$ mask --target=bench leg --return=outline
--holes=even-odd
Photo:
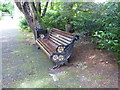
[[[37,49],[40,49],[40,47],[37,47]]]
[[[74,65],[72,64],[67,61],[65,61],[65,65],[70,66]]]
[[[37,50],[38,49],[40,49],[39,45],[36,43]]]
[[[59,64],[55,64],[57,65],[53,66],[53,69],[60,68],[61,65]]]
[[[72,66],[74,64],[68,63],[70,62],[66,61],[63,63],[67,66]],[[53,66],[53,69],[60,68],[61,64],[56,64],[57,65]],[[62,65],[63,65],[63,64],[62,63]]]
[[[36,44],[37,49],[39,49],[41,48],[37,45]]]

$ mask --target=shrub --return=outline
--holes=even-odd
[[[59,12],[52,10],[48,12],[47,12],[45,16],[42,18],[43,24],[42,25],[43,27],[48,29],[49,30],[54,27],[54,28],[58,28],[62,30],[64,30],[65,21],[64,18],[62,18]]]
[[[102,8],[100,14],[99,12],[100,16],[95,20],[95,23],[99,25],[98,27],[102,27],[94,30],[96,31],[93,32],[93,39],[94,43],[96,43],[99,48],[106,49],[110,51],[112,51],[116,53],[120,54],[120,29],[119,25],[120,26],[119,22],[120,18],[119,15],[120,17],[120,11],[119,9],[120,3],[114,2],[109,2],[111,3],[107,3],[103,6],[105,7],[102,6],[103,10],[102,12]],[[120,62],[117,58],[118,62],[119,64]]]
[[[0,4],[0,9],[2,12],[6,12],[10,14],[11,15],[13,15],[14,7],[15,6],[11,3],[2,3],[4,4]]]
[[[26,19],[24,18],[19,18],[21,19],[19,23],[19,27],[22,28],[20,29],[26,31],[31,32],[31,30],[27,23]]]
[[[115,31],[110,30],[112,31],[96,31],[93,36],[93,40],[97,45],[98,47],[102,49],[106,49],[110,51],[112,51],[116,53],[120,54],[120,42],[119,37],[120,39],[120,33],[119,35],[120,31],[120,28],[115,29],[117,30],[113,29]],[[119,64],[120,64],[120,60],[118,59],[117,59]]]
[[[107,50],[111,50],[111,51],[120,53],[120,48],[119,47],[120,45],[118,37],[115,33],[108,31],[110,32],[106,31],[96,31],[94,35],[93,35],[96,42],[99,47],[104,49],[105,48],[109,49]]]

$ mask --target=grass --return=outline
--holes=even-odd
[[[102,75],[95,75],[91,77],[93,78],[92,79],[98,80],[102,80],[106,78]]]

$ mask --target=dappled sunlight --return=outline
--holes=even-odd
[[[3,42],[9,42],[9,40],[8,39],[4,39],[4,40],[1,41]]]
[[[92,55],[94,56],[90,56],[89,58],[92,59],[96,57],[96,55]]]
[[[40,79],[31,81],[26,81],[21,83],[20,86],[16,87],[19,88],[47,88],[51,87],[50,82],[51,79],[49,78],[41,78],[43,79],[38,80]]]
[[[96,0],[93,2],[98,3],[103,3],[109,1],[107,0]]]
[[[8,37],[6,36],[2,36],[4,35],[0,36],[0,41],[3,42],[9,42],[10,41]]]
[[[4,16],[2,20],[0,20],[0,32],[5,30],[9,30],[12,29],[10,30],[14,29],[18,29],[17,22],[9,16]]]

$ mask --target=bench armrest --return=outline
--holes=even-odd
[[[75,35],[75,41],[77,41],[79,39],[79,35]]]
[[[61,53],[63,53],[65,51],[65,47],[67,47],[63,45],[59,45],[56,49],[56,52]]]
[[[56,52],[61,53],[65,53],[71,45],[71,43],[65,46],[66,45],[60,45],[56,48]]]
[[[48,34],[47,30],[45,29],[36,28],[35,31],[36,38],[42,38],[42,39],[46,37]]]
[[[75,36],[71,42],[71,43],[65,46],[66,45],[60,45],[56,48],[56,52],[61,53],[66,52],[67,49],[71,48],[72,49],[71,45],[72,46],[73,46],[75,41],[76,41],[80,38],[78,37],[80,36],[76,35]]]

